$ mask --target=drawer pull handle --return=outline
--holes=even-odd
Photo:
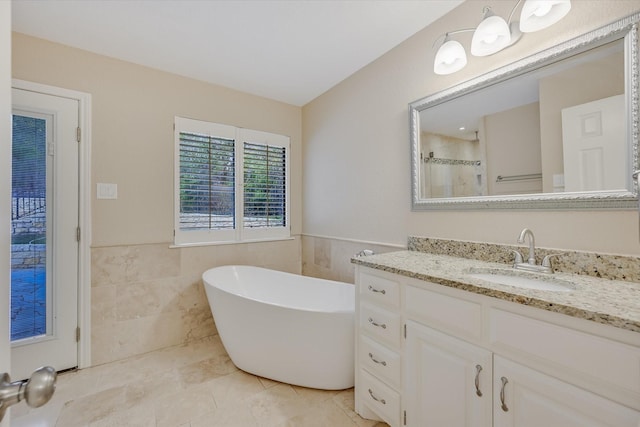
[[[482,370],[482,366],[478,364],[477,363],[476,368],[475,384],[476,394],[479,398],[480,397],[483,395],[479,388],[479,377],[480,373]]]
[[[387,366],[387,365],[386,361],[380,361],[375,359],[372,353],[369,353],[369,356],[372,361],[377,364],[381,364],[383,366]]]
[[[368,288],[371,292],[378,293],[382,293],[380,294],[384,295],[386,294],[386,290],[379,290],[375,288],[371,285],[369,285]]]
[[[374,400],[379,402],[383,404],[384,405],[386,405],[386,403],[385,399],[380,399],[376,397],[371,389],[369,387],[368,391],[370,395]]]
[[[501,407],[501,408],[504,412],[508,412],[508,407],[506,406],[505,399],[505,388],[508,381],[506,377],[501,377],[502,385],[500,393]]]
[[[376,323],[373,318],[369,317],[368,319],[369,323],[370,323],[374,326],[379,327],[383,329],[386,329],[386,324],[384,324]]]

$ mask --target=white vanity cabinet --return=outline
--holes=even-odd
[[[430,283],[357,265],[356,274],[359,291],[357,302],[356,411],[365,418],[384,420],[392,426],[435,427],[556,427],[588,427],[595,426],[640,427],[640,334],[614,327]],[[385,301],[382,294],[374,284],[390,286],[392,296]],[[380,325],[382,321],[390,330],[373,326],[371,320]]]
[[[402,370],[401,345],[403,328],[401,318],[400,284],[392,277],[362,272],[358,276],[356,314],[357,323],[356,332],[356,365],[355,380],[356,390],[355,403],[356,411],[365,418],[378,419],[383,420],[393,427],[401,426],[401,376]]]
[[[487,350],[444,334],[415,322],[407,321],[407,338],[405,350],[407,371],[405,388],[406,392],[405,407],[409,416],[409,425],[432,426],[461,426],[478,427],[491,426],[492,418],[492,354]]]
[[[640,416],[638,412],[607,399],[509,360],[496,355],[494,355],[494,427],[606,427],[622,426],[637,427],[640,422]]]

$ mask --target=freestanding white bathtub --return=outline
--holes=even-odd
[[[354,386],[354,327],[355,287],[350,284],[313,278],[250,266],[224,266],[210,269],[202,275],[207,296],[221,340],[231,359],[237,367],[249,373],[282,382],[311,388],[339,390]]]

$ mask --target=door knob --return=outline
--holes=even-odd
[[[55,369],[51,367],[42,367],[33,372],[32,376],[28,380],[11,382],[10,376],[6,373],[0,374],[0,421],[2,420],[7,408],[25,399],[28,406],[35,408],[42,406],[49,401],[54,394],[57,376]]]

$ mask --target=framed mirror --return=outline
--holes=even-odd
[[[638,13],[599,29],[481,76],[409,104],[413,210],[452,209],[568,209],[596,208],[620,209],[637,207],[638,187],[632,178],[633,171],[639,169],[638,148],[638,69]]]

